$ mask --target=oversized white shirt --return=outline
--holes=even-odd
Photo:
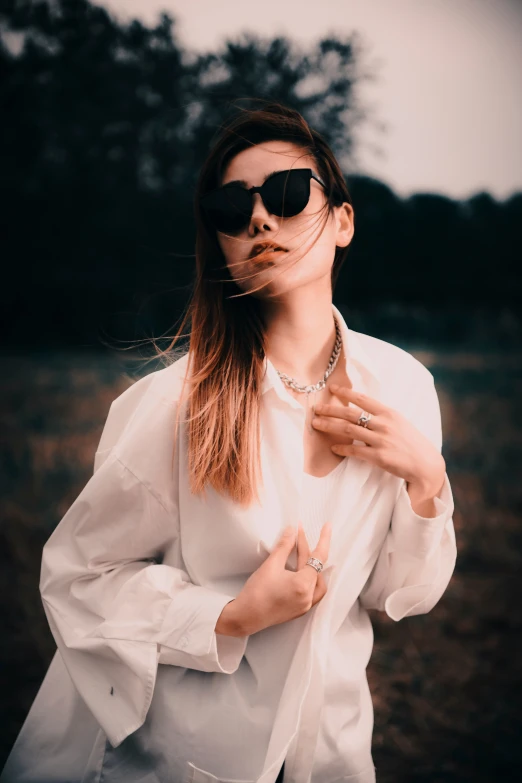
[[[303,616],[239,639],[214,633],[222,608],[237,596],[250,574],[262,564],[289,523],[297,526],[303,511],[305,410],[288,391],[267,358],[261,392],[261,454],[264,485],[260,487],[260,503],[245,509],[207,486],[207,500],[189,493],[186,430],[182,420],[174,452],[174,426],[188,355],[140,379],[112,403],[95,458],[93,476],[52,533],[43,549],[40,588],[44,609],[58,648],[0,780],[44,783],[64,779],[86,783],[157,783],[273,783],[285,760],[285,783],[372,783],[376,780],[371,751],[373,709],[365,671],[374,641],[368,608],[382,610],[393,620],[430,611],[443,595],[454,569],[456,558],[452,492],[447,474],[436,502],[437,517],[423,518],[413,511],[404,480],[351,455],[335,469],[338,475],[327,509],[332,526],[330,554],[323,573],[329,589],[323,599]],[[348,328],[338,308],[332,307],[341,325],[347,372],[355,388],[400,411],[441,450],[442,439],[439,403],[431,372],[409,353],[392,344]],[[286,566],[296,570],[295,547]]]

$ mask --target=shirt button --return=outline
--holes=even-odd
[[[185,636],[183,636],[180,641],[179,644],[179,646],[183,649],[187,646],[188,642],[188,638]]]

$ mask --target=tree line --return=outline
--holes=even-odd
[[[356,173],[354,136],[359,123],[372,121],[358,103],[356,86],[373,75],[362,68],[363,47],[356,33],[344,38],[326,37],[304,52],[283,36],[268,40],[247,33],[224,43],[218,52],[203,53],[186,50],[177,39],[175,20],[164,12],[151,27],[135,19],[125,24],[86,0],[7,1],[0,13],[0,106],[2,113],[1,180],[4,226],[1,245],[5,272],[0,296],[3,344],[97,344],[100,330],[126,339],[159,333],[170,327],[185,304],[194,271],[193,193],[199,168],[224,120],[234,111],[234,100],[277,99],[297,109],[330,143],[343,168],[355,208],[356,234],[335,290],[335,300],[357,311],[392,314],[398,307],[420,308],[426,326],[433,312],[443,315],[451,339],[452,319],[466,311],[516,311],[522,296],[518,234],[522,216],[522,192],[500,202],[484,191],[462,202],[437,193],[418,193],[402,199],[385,182]]]

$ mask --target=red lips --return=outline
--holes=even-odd
[[[250,258],[253,258],[258,255],[265,252],[270,251],[281,250],[286,252],[286,248],[284,248],[271,241],[263,241],[255,244],[252,249],[250,254]]]

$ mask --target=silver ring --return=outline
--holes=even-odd
[[[372,417],[372,414],[364,411],[363,410],[357,421],[357,424],[366,428],[368,427],[368,424]]]
[[[306,564],[310,565],[315,568],[318,573],[320,573],[323,569],[323,564],[319,559],[312,557],[310,557],[306,562]]]

